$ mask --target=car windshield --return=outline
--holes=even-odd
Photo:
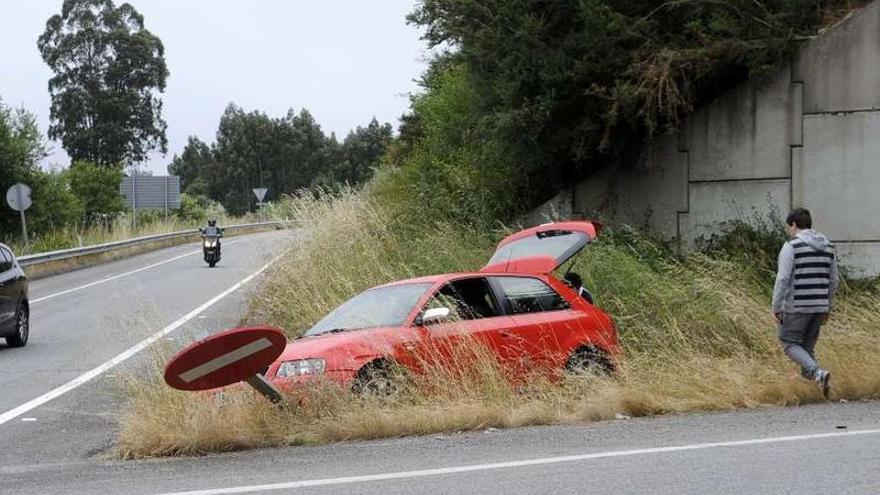
[[[550,231],[545,233],[520,239],[505,245],[497,250],[487,264],[491,265],[512,260],[541,256],[549,256],[561,264],[590,241],[585,233],[566,231]]]
[[[420,298],[432,284],[428,283],[414,283],[370,289],[354,297],[335,309],[305,334],[309,336],[314,336],[335,331],[385,326],[401,326]]]

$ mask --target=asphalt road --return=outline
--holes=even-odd
[[[194,458],[118,461],[110,458],[115,424],[114,374],[149,357],[145,351],[48,401],[10,418],[9,412],[73,381],[190,314],[192,318],[167,335],[175,346],[238,323],[247,289],[259,283],[259,277],[194,315],[195,310],[260,269],[286,240],[281,232],[228,240],[219,268],[209,271],[196,255],[185,256],[194,246],[173,248],[32,283],[32,300],[62,294],[34,304],[31,342],[25,349],[0,349],[0,494],[157,494],[296,493],[319,494],[474,493],[483,494],[580,493],[780,493],[803,494],[835,493],[880,494],[880,402],[861,402],[602,422],[579,426],[538,427],[256,451]],[[63,292],[109,278],[119,277],[68,293]]]
[[[259,279],[233,292],[198,314],[194,311],[266,265],[290,239],[291,231],[274,232],[229,238],[223,242],[223,260],[212,270],[201,260],[199,244],[188,244],[32,282],[30,286],[31,316],[31,334],[27,347],[14,349],[0,345],[0,466],[76,460],[99,454],[109,448],[113,433],[117,384],[116,375],[123,366],[133,366],[150,358],[150,351],[137,352],[119,366],[107,367],[112,360],[172,325],[180,326],[163,338],[173,345],[180,345],[237,324],[243,313],[246,293]],[[64,392],[35,408],[30,406],[60,391]],[[92,379],[79,384],[75,382],[96,371],[101,371]],[[0,493],[7,493],[3,480],[0,476]],[[189,322],[181,324],[180,318],[191,315]]]

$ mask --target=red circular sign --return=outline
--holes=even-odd
[[[166,366],[164,376],[166,383],[173,388],[190,391],[211,389],[225,386],[244,380],[257,374],[278,358],[286,347],[287,339],[281,330],[269,327],[248,327],[227,330],[192,344],[177,354]]]

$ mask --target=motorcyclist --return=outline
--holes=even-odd
[[[203,235],[211,237],[222,237],[222,231],[216,224],[216,219],[208,219],[208,226],[203,229],[202,230]]]
[[[217,237],[217,249],[218,255],[221,250],[221,246],[220,239],[223,233],[221,228],[216,225],[217,223],[215,219],[208,219],[208,226],[202,229],[201,230],[203,237]]]

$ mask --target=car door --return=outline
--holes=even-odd
[[[464,360],[491,358],[501,361],[505,355],[501,350],[503,342],[500,334],[509,330],[513,324],[510,317],[503,314],[495,298],[495,294],[484,277],[470,277],[452,281],[439,288],[429,299],[423,308],[423,312],[433,308],[444,307],[450,309],[450,315],[441,320],[422,324],[423,334],[417,353],[418,367],[422,368],[426,365],[449,364],[460,366]],[[492,354],[486,357],[487,352]]]
[[[0,247],[0,334],[5,334],[9,332],[11,326],[14,321],[14,316],[16,300],[16,278],[13,266],[11,253],[5,247]]]
[[[508,333],[513,334],[508,338],[517,340],[521,345],[511,350],[521,354],[513,357],[520,360],[527,366],[537,370],[544,368],[557,369],[563,366],[568,354],[571,337],[579,331],[584,314],[571,306],[560,294],[544,281],[536,276],[490,276],[490,281],[499,293],[503,304],[510,316],[513,325]]]

